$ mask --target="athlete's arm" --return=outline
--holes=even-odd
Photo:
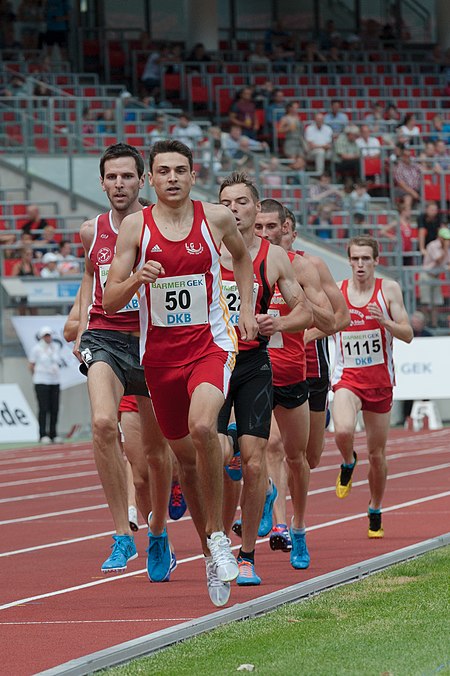
[[[296,277],[312,307],[314,326],[326,335],[330,335],[334,333],[336,329],[335,319],[332,306],[321,286],[320,276],[318,272],[311,261],[300,256],[295,256],[292,263]]]
[[[144,284],[154,282],[164,270],[160,263],[148,260],[143,267],[134,272],[133,270],[139,249],[143,218],[142,212],[140,211],[126,217],[122,222],[117,239],[114,258],[108,273],[107,283],[103,293],[103,308],[107,314],[114,314],[126,305],[140,287]]]
[[[382,326],[391,333],[394,337],[407,343],[411,342],[413,338],[413,331],[404,304],[401,289],[398,283],[393,280],[382,280],[382,291],[388,303],[389,311],[393,319],[385,317],[377,304],[373,303],[369,303],[367,307],[370,309],[371,314],[379,323]]]
[[[67,342],[75,341],[77,336],[80,320],[80,301],[81,285],[78,290],[75,298],[74,303],[71,309],[64,325],[63,333],[64,337]]]
[[[89,257],[89,253],[94,237],[94,220],[88,220],[83,223],[80,229],[80,238],[84,248],[85,265],[85,269],[79,291],[78,326],[73,349],[73,353],[79,361],[82,361],[79,350],[79,346],[82,334],[87,327],[89,306],[92,304],[92,298],[94,279],[94,267]]]
[[[242,340],[253,340],[257,335],[258,327],[253,310],[252,298],[253,292],[253,264],[245,243],[237,227],[235,219],[231,211],[226,207],[219,205],[209,205],[206,210],[208,214],[212,211],[212,216],[210,222],[217,225],[221,232],[221,238],[224,245],[231,255],[234,275],[235,280],[237,284],[240,297],[240,307],[238,324]],[[211,210],[211,206],[215,208]]]
[[[321,258],[307,254],[307,259],[312,263],[319,273],[321,287],[327,296],[331,304],[334,313],[335,321],[335,332],[339,332],[350,324],[350,316],[348,308],[343,295],[338,285],[335,281],[327,265]],[[321,332],[318,328],[313,327],[305,332],[305,344],[311,341],[325,337],[325,333]]]

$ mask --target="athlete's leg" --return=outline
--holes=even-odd
[[[285,451],[288,470],[288,478],[294,514],[293,523],[294,528],[300,529],[305,527],[305,516],[310,470],[306,455],[306,450],[309,434],[309,407],[307,402],[290,410],[279,405],[275,407],[274,412],[279,428]]]
[[[324,445],[325,426],[326,418],[326,411],[310,411],[310,429],[307,450],[307,457],[310,469],[313,469],[319,465]]]
[[[234,522],[237,506],[238,506],[241,494],[242,482],[240,481],[233,481],[224,471],[224,495],[222,512],[224,525],[224,531],[228,537],[229,536],[233,522]],[[225,435],[218,435],[221,437]]]
[[[149,477],[149,469],[142,444],[141,433],[141,426],[139,413],[134,411],[123,411],[121,414],[121,426],[124,437],[123,445],[125,454],[130,464],[132,476],[132,483],[135,495],[135,502],[146,524],[151,508],[151,501]],[[130,497],[130,487],[128,491],[129,499]]]
[[[353,453],[354,451],[354,435],[358,413],[361,409],[361,400],[352,392],[344,388],[339,388],[334,395],[332,412],[335,431],[335,441],[337,446],[343,457],[344,463],[349,464],[353,463],[354,459]]]
[[[363,416],[366,432],[367,444],[369,456],[369,469],[368,478],[371,497],[369,506],[373,509],[380,509],[386,485],[387,475],[387,464],[385,454],[386,446],[390,424],[390,412],[384,413],[376,413],[368,411],[363,411]]]
[[[267,439],[245,434],[239,438],[241,453],[243,480],[243,485],[241,499],[242,525],[242,551],[250,553],[254,550],[263,509],[267,485],[267,472],[265,466],[265,453],[267,445]]]
[[[94,457],[99,476],[114,523],[117,535],[130,535],[128,518],[127,487],[126,482],[125,465],[119,443],[117,427],[118,419],[118,408],[120,399],[123,394],[123,386],[109,365],[104,362],[96,362],[88,369],[88,390],[90,399]]]
[[[167,507],[170,493],[172,474],[172,465],[169,444],[162,434],[161,430],[156,420],[150,397],[136,396],[140,416],[142,445],[149,469],[150,490],[152,510],[151,531],[154,535],[160,535],[165,529],[167,518]]]
[[[274,504],[273,509],[275,523],[280,524],[286,524],[286,501],[288,484],[287,477],[287,469],[285,459],[285,450],[276,418],[272,413],[272,418],[270,434],[267,447],[266,455],[267,473],[277,488],[278,496]]]

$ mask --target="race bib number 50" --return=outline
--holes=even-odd
[[[384,363],[384,353],[383,355],[381,332],[379,328],[371,331],[349,332],[344,332],[342,339],[342,343],[344,363],[344,367],[349,368],[358,368],[376,365]]]
[[[151,305],[151,321],[154,326],[166,327],[204,325],[208,322],[207,294],[205,274],[194,274],[192,275],[160,278],[150,285]]]

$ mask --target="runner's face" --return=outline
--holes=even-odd
[[[255,226],[255,233],[259,236],[267,240],[271,243],[277,245],[281,244],[285,229],[280,221],[278,214],[275,212],[271,212],[265,213],[259,212],[256,217]]]
[[[190,171],[189,160],[183,155],[175,152],[173,153],[161,153],[155,156],[152,168],[152,172],[149,172],[149,180],[150,184],[155,190],[157,196],[160,201],[170,204],[176,204],[186,199],[189,195],[192,186],[195,182],[195,172]]]
[[[104,177],[101,181],[102,188],[107,195],[112,207],[118,211],[127,211],[132,204],[138,199],[139,191],[143,186],[144,182],[144,175],[139,179],[134,158],[130,157],[122,157],[108,160],[106,160],[104,168]]]
[[[259,211],[260,206],[259,202],[255,203],[248,187],[243,184],[237,184],[224,188],[220,196],[220,202],[232,212],[236,220],[238,228],[242,233],[254,227],[256,215]]]
[[[349,258],[353,273],[353,279],[360,281],[370,281],[374,276],[375,267],[378,263],[378,259],[373,259],[373,252],[371,246],[360,246],[352,245],[350,249]]]

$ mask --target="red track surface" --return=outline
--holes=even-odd
[[[89,444],[77,444],[6,451],[0,453],[1,487],[1,570],[0,623],[2,639],[1,673],[27,676],[83,655],[214,612],[207,593],[204,566],[190,517],[169,524],[169,532],[180,564],[168,584],[150,584],[144,571],[147,540],[144,528],[136,536],[139,558],[129,564],[127,575],[104,577],[99,568],[109,551],[112,524],[95,469]],[[388,447],[389,479],[384,504],[384,540],[367,539],[367,457],[364,447],[364,434],[360,434],[359,461],[351,494],[345,501],[335,498],[334,485],[340,458],[329,434],[321,467],[312,473],[308,513],[308,544],[311,555],[311,567],[306,571],[295,571],[290,567],[288,554],[270,551],[267,540],[257,544],[257,571],[264,581],[260,587],[246,588],[233,587],[230,603],[240,603],[339,568],[446,533],[450,522],[450,430],[415,433],[392,430]]]

